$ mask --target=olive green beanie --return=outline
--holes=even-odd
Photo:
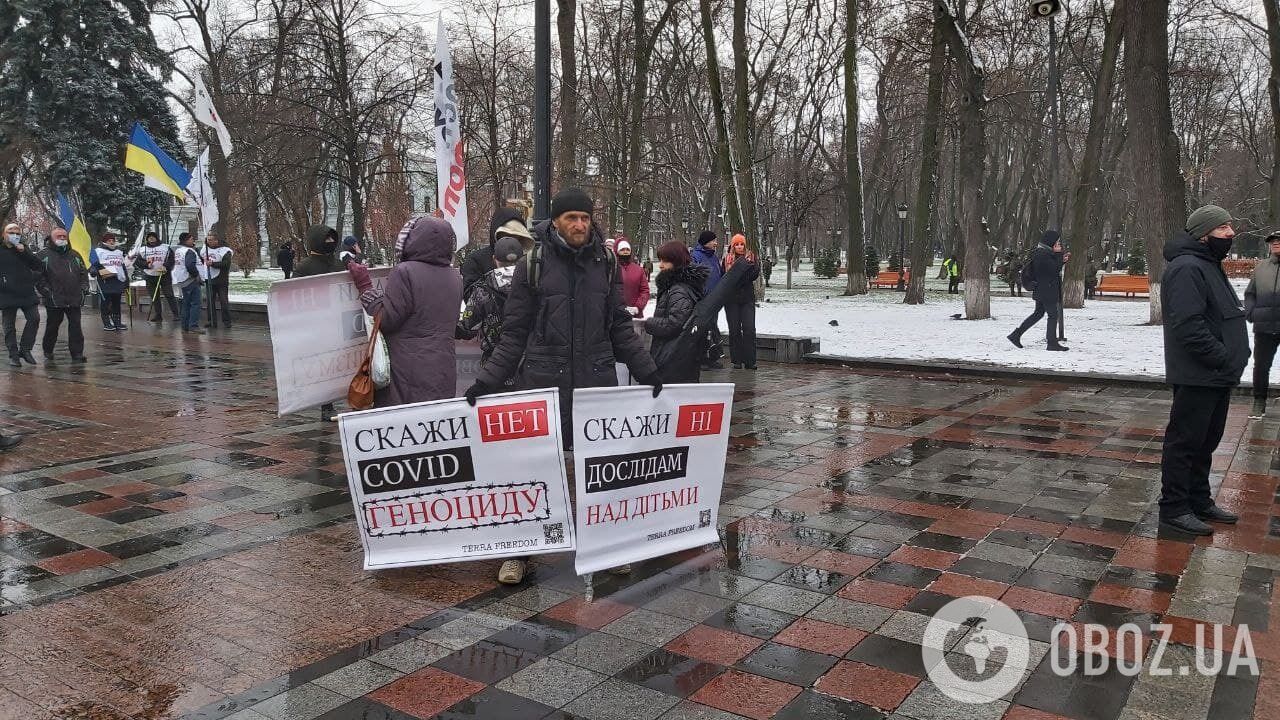
[[[1232,220],[1231,214],[1221,207],[1216,205],[1206,205],[1195,210],[1188,218],[1185,228],[1192,237],[1198,240],[1206,236],[1214,229]]]

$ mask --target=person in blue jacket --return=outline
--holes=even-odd
[[[704,230],[699,235],[696,247],[690,252],[693,264],[707,269],[707,277],[703,295],[709,294],[719,282],[724,272],[717,252],[718,248],[717,234],[710,230]],[[720,332],[717,325],[710,330],[707,345],[707,355],[702,365],[704,370],[723,369],[723,365],[718,361],[722,354]]]

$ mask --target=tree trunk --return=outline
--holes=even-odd
[[[936,218],[935,204],[939,158],[938,137],[946,61],[946,46],[942,28],[942,18],[935,12],[932,38],[927,95],[921,133],[921,166],[914,210],[911,245],[911,266],[914,270],[903,301],[907,304],[922,304],[925,300],[926,267],[930,250],[932,227]]]
[[[1265,9],[1269,50],[1270,72],[1268,83],[1268,92],[1272,123],[1272,167],[1269,185],[1269,200],[1268,205],[1270,224],[1274,227],[1280,223],[1280,9],[1275,0],[1264,0],[1262,3]]]
[[[556,168],[561,188],[577,185],[578,175],[576,159],[576,142],[578,131],[578,89],[575,41],[576,0],[557,0],[557,26],[561,68],[560,107],[561,129],[559,137],[560,145]]]
[[[844,139],[845,149],[845,194],[847,205],[847,244],[846,265],[847,283],[844,295],[848,296],[866,294],[868,289],[865,267],[864,234],[865,228],[861,161],[859,135],[859,122],[857,40],[858,2],[846,3],[847,13],[844,49],[845,123]]]
[[[646,192],[642,192],[639,181],[644,133],[644,111],[648,102],[648,77],[654,42],[671,15],[674,4],[669,1],[663,15],[652,28],[648,28],[645,17],[645,0],[633,0],[633,21],[635,36],[633,87],[629,100],[629,107],[627,158],[624,180],[622,186],[626,200],[623,221],[624,233],[635,242],[643,242],[641,231],[642,207]]]
[[[1084,308],[1085,274],[1088,262],[1087,255],[1097,234],[1089,224],[1090,212],[1097,190],[1103,145],[1110,112],[1116,66],[1123,29],[1123,0],[1117,0],[1106,27],[1101,65],[1095,81],[1088,130],[1078,183],[1074,195],[1069,230],[1069,246],[1076,249],[1066,266],[1063,288],[1063,305],[1069,308]]]
[[[1129,0],[1125,5],[1124,51],[1125,55],[1125,92],[1129,134],[1128,143],[1130,163],[1135,182],[1134,195],[1142,200],[1137,204],[1134,223],[1130,226],[1131,243],[1144,242],[1150,289],[1150,323],[1162,324],[1160,281],[1164,266],[1162,251],[1164,244],[1184,223],[1186,212],[1185,187],[1179,171],[1179,148],[1171,117],[1167,26],[1169,11],[1169,0]]]
[[[711,0],[699,0],[699,7],[704,43],[707,55],[707,67],[713,115],[715,115],[717,168],[724,191],[727,212],[732,221],[741,226],[741,212],[738,194],[735,185],[729,149],[729,135],[726,120],[726,113],[711,8]]]
[[[985,71],[974,55],[962,25],[964,18],[955,12],[948,0],[938,0],[935,4],[951,54],[956,60],[961,129],[959,141],[959,217],[965,248],[963,273],[966,320],[978,320],[990,318],[990,297],[989,252],[982,214],[982,188],[986,164],[985,109]]]
[[[732,41],[734,64],[734,120],[733,124],[735,172],[740,203],[740,216],[734,229],[747,235],[747,245],[759,256],[754,180],[753,128],[749,99],[750,81],[748,69],[749,53],[746,34],[746,11],[748,0],[733,0],[733,26]]]

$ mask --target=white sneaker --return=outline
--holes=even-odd
[[[497,575],[497,579],[501,584],[514,585],[521,583],[525,576],[527,564],[526,561],[516,559],[505,561],[501,566]]]

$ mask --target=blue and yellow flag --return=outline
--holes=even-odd
[[[125,167],[138,172],[144,176],[144,185],[173,195],[182,200],[185,196],[185,189],[191,178],[190,173],[165,153],[139,123],[135,121],[129,142],[126,148]]]
[[[67,230],[71,247],[80,254],[81,258],[87,263],[89,262],[92,242],[89,234],[83,222],[74,211],[68,200],[62,192],[58,191],[57,198],[59,218],[63,228]]]

